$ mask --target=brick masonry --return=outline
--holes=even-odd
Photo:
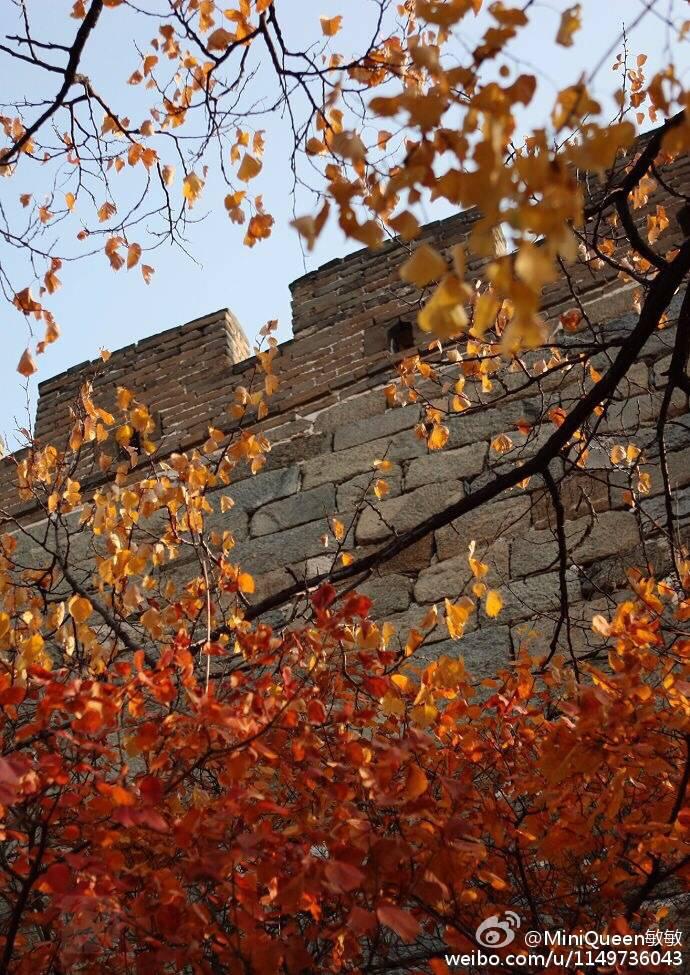
[[[448,450],[432,457],[413,431],[421,416],[418,406],[389,408],[383,390],[403,352],[390,350],[391,332],[403,323],[415,346],[425,348],[414,324],[420,293],[399,281],[398,271],[410,248],[395,240],[376,252],[358,251],[293,282],[293,339],[281,345],[276,372],[282,382],[269,417],[258,426],[273,444],[264,470],[231,486],[236,506],[224,515],[217,506],[209,521],[215,527],[231,527],[237,537],[237,557],[257,576],[257,600],[289,584],[294,577],[328,570],[335,555],[322,543],[328,516],[336,513],[348,526],[347,547],[362,554],[477,488],[505,467],[532,454],[540,439],[516,433],[516,423],[535,414],[535,402],[525,393],[511,392],[511,375],[506,376],[507,389],[483,395],[480,387],[469,390],[472,400],[489,404],[484,412],[451,416]],[[459,596],[471,581],[466,554],[471,539],[490,568],[488,583],[502,593],[505,608],[497,620],[475,615],[462,642],[450,641],[443,623],[428,637],[425,653],[464,653],[469,664],[482,673],[510,659],[522,643],[536,650],[566,639],[557,624],[561,603],[553,509],[543,483],[534,478],[527,489],[515,489],[482,509],[435,532],[379,568],[360,588],[374,599],[375,616],[392,620],[402,639],[435,602]],[[569,552],[566,580],[573,646],[582,651],[602,645],[589,626],[593,612],[609,612],[625,593],[625,567],[650,563],[661,573],[668,567],[668,550],[656,527],[663,519],[655,424],[675,329],[672,321],[651,340],[604,415],[587,470],[567,472],[562,492]],[[64,442],[71,406],[84,379],[95,376],[96,396],[107,406],[117,385],[126,385],[151,406],[158,425],[159,459],[204,443],[210,426],[229,430],[227,407],[236,386],[250,384],[254,367],[250,345],[232,313],[223,310],[114,352],[107,365],[83,363],[41,384],[35,431],[37,442]],[[636,320],[629,313],[630,289],[605,270],[596,277],[576,267],[573,272],[583,303],[607,337],[626,332]],[[681,538],[690,526],[690,419],[683,397],[674,402],[669,438],[669,469]],[[651,474],[651,491],[635,513],[625,506],[625,474],[610,464],[610,447],[628,437],[644,448],[645,469]],[[542,382],[538,411],[574,405],[587,379],[573,370]],[[445,251],[467,239],[476,215],[468,213],[426,226],[421,237]],[[0,501],[29,525],[40,525],[42,515],[17,501],[12,457],[0,467]],[[564,280],[549,286],[544,295],[544,314],[552,324],[571,303]],[[372,463],[384,455],[394,463],[385,500],[365,493],[372,482]],[[506,431],[514,442],[511,453],[498,457],[489,449],[492,438]],[[673,165],[673,184],[687,192],[690,176],[687,158]],[[470,271],[479,275],[482,262],[474,261]]]

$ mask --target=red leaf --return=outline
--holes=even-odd
[[[385,904],[378,907],[376,912],[380,923],[386,926],[395,932],[403,941],[412,942],[417,937],[420,931],[420,926],[418,921],[408,912],[400,909],[392,905]]]
[[[364,879],[364,874],[360,869],[353,865],[339,861],[332,860],[326,864],[324,872],[329,882],[335,889],[347,892],[352,890],[359,886]]]
[[[55,893],[65,893],[73,888],[72,873],[68,866],[64,862],[50,866],[41,880],[41,887]]]
[[[326,583],[318,588],[311,598],[312,604],[317,611],[322,611],[332,604],[336,597],[336,590],[330,583]]]

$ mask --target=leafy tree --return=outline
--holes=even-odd
[[[271,446],[259,427],[280,377],[273,328],[266,326],[257,353],[258,386],[238,397],[229,429],[211,430],[204,448],[155,463],[154,423],[148,408],[123,387],[107,411],[84,385],[66,445],[29,444],[16,458],[18,497],[44,511],[44,528],[33,532],[9,504],[3,512],[0,567],[0,703],[2,707],[0,902],[2,972],[362,972],[449,971],[444,955],[473,947],[479,922],[512,909],[538,928],[639,930],[671,913],[690,878],[689,568],[667,468],[668,428],[690,393],[688,300],[682,293],[690,262],[683,160],[690,139],[682,72],[673,65],[689,27],[672,4],[647,3],[643,14],[668,19],[669,57],[651,79],[625,49],[613,65],[622,79],[613,122],[594,98],[588,75],[559,92],[541,126],[519,139],[515,108],[533,100],[538,81],[511,61],[534,10],[478,0],[374,0],[374,31],[353,59],[335,52],[341,17],[322,18],[319,41],[293,53],[283,28],[281,0],[245,0],[225,11],[210,0],[169,0],[155,15],[126,0],[76,0],[71,45],[35,35],[28,4],[19,5],[20,29],[0,44],[0,53],[32,65],[47,85],[39,101],[4,111],[2,240],[26,258],[26,281],[1,280],[8,300],[45,330],[18,365],[29,376],[43,347],[59,336],[49,306],[63,262],[81,256],[152,276],[149,252],[162,241],[178,241],[207,183],[225,181],[223,204],[251,247],[270,234],[273,218],[250,187],[261,168],[264,134],[253,126],[257,77],[276,86],[267,114],[287,112],[293,132],[295,178],[308,171],[318,198],[313,212],[294,221],[310,247],[329,218],[370,248],[394,233],[411,245],[402,278],[419,290],[418,325],[432,345],[400,360],[388,398],[420,405],[419,435],[437,452],[448,442],[448,414],[486,410],[517,387],[535,393],[537,415],[518,432],[536,447],[515,461],[508,432],[493,441],[496,468],[485,485],[364,555],[346,551],[347,525],[331,520],[338,558],[331,569],[256,602],[253,578],[233,559],[234,537],[207,524],[210,511],[232,507],[232,483],[245,465],[259,471]],[[566,645],[536,656],[525,649],[495,677],[475,680],[459,657],[424,658],[426,635],[439,621],[435,607],[401,646],[353,586],[420,537],[538,479],[553,509]],[[565,574],[569,556],[564,497],[569,476],[586,469],[603,421],[648,342],[677,316],[655,435],[665,506],[663,579],[630,568],[630,597],[591,622],[609,653],[579,655],[573,643]],[[142,99],[137,124],[80,67],[93,34],[125,10],[136,27],[141,57],[127,77]],[[448,255],[416,241],[420,203],[429,197],[480,210],[468,248],[485,261],[477,284],[463,247]],[[458,640],[479,603],[490,618],[501,614],[501,597],[484,582],[488,566],[470,549],[468,591],[444,602],[448,634]],[[650,490],[644,452],[629,426],[609,461],[626,474],[631,508]],[[591,315],[588,294],[615,285],[635,317],[629,329],[611,333]],[[544,291],[558,277],[569,283],[569,303],[554,333],[540,313]],[[551,380],[576,369],[580,386],[566,409],[544,400]],[[562,10],[551,43],[575,44],[583,10],[577,4]],[[466,50],[457,44],[464,24],[476,16],[487,18],[481,42]],[[36,193],[13,198],[15,174],[35,169]],[[294,625],[273,630],[267,612],[289,603]],[[375,495],[386,493],[386,458],[371,477]],[[100,487],[83,479],[93,462],[106,480]],[[74,221],[83,250],[70,251]]]

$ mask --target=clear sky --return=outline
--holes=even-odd
[[[281,340],[290,336],[289,282],[305,272],[352,249],[336,225],[326,230],[313,253],[306,256],[292,227],[291,175],[288,167],[289,135],[286,125],[277,118],[268,124],[265,164],[257,185],[276,221],[272,236],[251,250],[242,245],[241,231],[228,220],[219,198],[207,193],[193,214],[206,218],[190,228],[187,241],[192,260],[177,249],[158,249],[153,260],[157,271],[147,287],[139,274],[112,273],[104,256],[75,264],[59,273],[64,285],[51,303],[63,335],[39,360],[39,373],[28,385],[29,400],[35,409],[36,379],[43,380],[81,361],[96,357],[101,346],[113,350],[136,340],[227,306],[234,311],[251,341],[267,319],[279,318]],[[535,19],[520,44],[521,70],[538,74],[540,85],[537,96],[523,120],[525,126],[539,124],[552,103],[554,93],[593,68],[626,24],[629,29],[646,4],[639,0],[583,0],[584,25],[572,50],[553,45],[561,11],[570,4],[556,1],[534,5]],[[13,429],[26,424],[27,390],[14,368],[28,340],[20,315],[3,303],[0,307],[0,320],[3,331],[0,389],[0,429],[11,446],[14,442]],[[362,30],[362,0],[276,0],[293,48],[319,35],[319,15],[344,14],[344,30],[338,49],[346,52]],[[115,91],[138,64],[128,12],[118,7],[101,19],[85,69],[106,77]],[[667,35],[662,16],[647,16],[638,28],[630,30],[628,42],[630,54],[647,53],[651,69],[663,59]],[[61,13],[70,9],[72,0],[29,0],[45,38],[62,29],[61,18],[69,37],[76,25]],[[598,76],[595,91],[606,97],[615,89],[617,77],[610,70],[615,56],[608,56]],[[0,199],[33,189],[19,172],[13,179],[0,181]],[[16,28],[14,3],[0,2],[0,34],[11,34]],[[480,19],[466,37],[471,41],[481,35],[485,22]],[[423,215],[431,219],[449,212],[429,209]],[[140,6],[155,11],[155,0],[141,0]],[[685,75],[689,64],[677,64],[679,75]],[[13,97],[3,84],[2,102]],[[664,14],[673,0],[657,5]],[[17,74],[20,83],[30,86],[32,81]]]

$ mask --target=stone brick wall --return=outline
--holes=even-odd
[[[328,517],[335,514],[349,527],[345,547],[361,556],[487,482],[495,473],[532,455],[549,431],[517,433],[518,423],[556,407],[571,408],[591,382],[586,370],[571,368],[543,378],[537,390],[520,388],[524,377],[508,372],[489,394],[469,380],[467,390],[477,409],[450,416],[447,450],[432,456],[414,431],[421,415],[419,406],[390,407],[383,392],[398,361],[416,347],[433,364],[438,353],[428,351],[414,324],[419,292],[399,281],[398,270],[410,249],[398,240],[373,253],[363,250],[328,264],[292,284],[294,338],[281,346],[276,372],[282,382],[268,418],[257,425],[273,443],[264,469],[233,484],[234,509],[210,516],[210,524],[231,528],[237,536],[237,560],[256,575],[258,600],[302,577],[330,569],[336,554],[322,542]],[[541,478],[508,492],[480,510],[434,532],[378,568],[359,588],[373,597],[376,615],[394,622],[401,637],[444,597],[457,598],[470,581],[467,554],[470,540],[490,567],[489,584],[501,591],[505,608],[497,620],[474,617],[461,644],[449,640],[442,621],[427,640],[428,653],[462,651],[471,666],[485,671],[508,659],[523,642],[534,648],[569,642],[582,653],[603,643],[590,629],[592,613],[609,611],[625,592],[627,566],[651,564],[663,574],[670,562],[661,527],[664,517],[655,425],[674,337],[679,296],[670,322],[652,338],[602,416],[586,470],[563,470],[564,461],[553,462],[553,475],[561,481],[568,547],[567,588],[571,625],[559,623],[562,604],[553,506]],[[249,385],[255,365],[246,337],[227,309],[115,352],[96,382],[96,393],[107,400],[116,385],[128,385],[153,408],[159,425],[160,457],[204,443],[209,425],[229,429],[226,407],[237,384]],[[629,313],[632,285],[622,283],[606,268],[596,275],[577,265],[571,276],[598,333],[610,340],[626,335],[637,319]],[[690,524],[690,424],[685,397],[675,397],[668,432],[669,470],[680,538]],[[82,381],[96,370],[86,363],[41,384],[35,435],[42,442],[64,438],[71,404]],[[627,505],[627,472],[610,464],[610,447],[632,439],[641,447],[652,490],[634,511]],[[476,217],[470,212],[425,227],[422,235],[444,251],[467,238]],[[35,528],[43,517],[16,499],[12,457],[0,469],[0,501]],[[552,326],[572,303],[566,280],[550,285],[544,295],[544,314]],[[361,499],[372,479],[372,462],[385,456],[394,463],[385,500]],[[668,176],[679,191],[690,188],[689,160],[681,158]],[[489,447],[494,436],[507,431],[514,447],[499,457]],[[660,199],[656,197],[636,215],[641,224]],[[559,344],[566,349],[580,336],[558,333]],[[672,221],[677,208],[675,198],[664,201]],[[279,626],[286,618],[277,610],[270,619]],[[97,473],[83,472],[82,477],[98,481]],[[470,270],[481,273],[481,259]]]

